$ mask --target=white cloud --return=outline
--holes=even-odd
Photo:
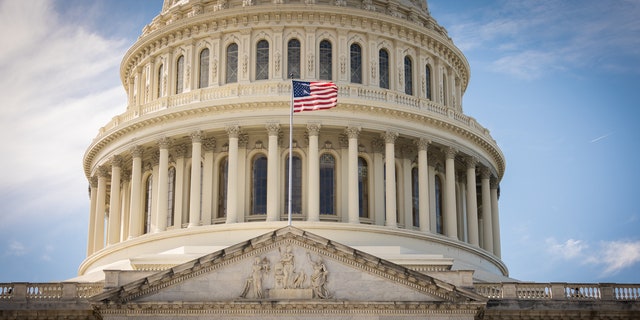
[[[567,260],[576,258],[582,255],[585,250],[588,249],[588,245],[580,240],[569,239],[563,243],[558,243],[555,238],[550,238],[546,240],[548,250],[552,255],[560,257]]]
[[[581,240],[569,239],[560,244],[555,238],[546,238],[547,252],[553,257],[575,261],[579,263],[599,266],[602,268],[601,277],[611,276],[623,270],[634,266],[640,263],[640,240],[636,241],[602,241],[594,249],[585,241]]]
[[[28,253],[28,249],[20,242],[13,240],[9,243],[8,249],[7,247],[6,255],[15,256],[22,256]]]
[[[630,267],[640,262],[640,241],[614,241],[612,242],[604,242],[602,245],[602,253],[600,263],[604,264],[605,268],[602,275],[611,275]]]

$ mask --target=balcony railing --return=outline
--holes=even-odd
[[[597,284],[575,283],[477,283],[474,286],[477,293],[491,299],[542,300],[605,300],[628,301],[640,301],[640,284]]]
[[[85,299],[101,292],[102,292],[104,284],[100,282],[98,283],[72,283],[62,282],[60,283],[0,283],[0,302],[5,301],[40,301],[63,300]]]

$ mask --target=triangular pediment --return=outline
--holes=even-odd
[[[385,302],[432,303],[436,302],[451,303],[479,302],[485,300],[481,296],[417,272],[308,232],[289,226],[263,235],[141,279],[107,291],[91,299],[98,304],[158,303],[163,302],[197,303],[281,301],[333,301],[366,303]]]

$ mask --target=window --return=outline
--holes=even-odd
[[[176,64],[176,86],[175,93],[178,94],[183,92],[184,74],[184,56],[182,55],[177,59]]]
[[[444,234],[443,231],[443,221],[442,194],[442,182],[439,176],[435,176],[435,191],[436,223],[436,232],[440,234]]]
[[[261,40],[257,43],[256,52],[256,80],[265,80],[269,78],[269,43],[265,40]]]
[[[426,89],[425,87],[426,94],[426,98],[430,100],[432,100],[432,96],[431,79],[431,67],[428,65],[426,65],[425,68],[425,83]]]
[[[200,52],[199,67],[199,77],[198,88],[205,88],[209,86],[209,50],[210,49],[206,48]]]
[[[252,183],[252,200],[251,215],[257,215],[266,214],[267,198],[267,158],[263,155],[258,155],[253,158]]]
[[[414,167],[411,172],[412,200],[412,209],[413,227],[420,227],[419,214],[419,187],[418,168]]]
[[[226,157],[220,161],[219,168],[218,194],[218,210],[217,217],[219,218],[226,217],[227,209],[227,192],[228,170],[228,157]]]
[[[405,56],[404,61],[404,79],[405,93],[409,95],[413,95],[413,84],[412,65],[412,61],[410,57],[409,56]]]
[[[300,41],[296,39],[292,39],[288,41],[287,52],[287,76],[294,79],[300,79],[301,75],[300,73],[301,67],[301,48]]]
[[[368,175],[368,166],[367,162],[364,158],[360,157],[358,159],[358,179],[359,213],[359,217],[369,218],[369,208]]]
[[[153,178],[150,174],[146,180],[145,191],[144,226],[144,233],[151,233],[151,224],[152,204],[153,198],[152,200],[153,190]]]
[[[319,165],[320,169],[319,177],[320,181],[320,214],[329,215],[335,215],[335,209],[336,179],[335,174],[336,170],[335,167],[336,161],[334,156],[328,153],[320,155],[320,161]]]
[[[159,98],[163,96],[164,95],[163,76],[164,71],[163,70],[163,64],[160,64],[159,68],[158,66],[157,81],[157,97]]]
[[[292,193],[291,202],[291,212],[294,214],[302,214],[302,162],[299,156],[295,155],[291,158],[292,164],[292,188],[291,195]],[[289,213],[288,212],[289,208],[288,198],[289,200],[289,157],[287,157],[285,167],[285,212]]]
[[[175,209],[175,192],[176,172],[175,167],[170,167],[168,173],[168,203],[167,226],[173,226],[174,215]]]
[[[350,47],[350,57],[351,79],[351,83],[362,83],[362,53],[360,45],[354,43]]]
[[[320,41],[319,52],[319,79],[324,80],[332,80],[332,47],[331,43],[327,40]]]
[[[379,86],[382,88],[389,89],[389,56],[388,52],[384,49],[379,50]]]
[[[448,99],[447,98],[447,78],[446,74],[443,74],[442,77],[442,92],[443,90],[442,97],[443,101],[441,102],[444,104],[446,104]]]
[[[226,54],[226,83],[233,83],[237,82],[238,62],[238,46],[236,43],[232,43],[227,47]]]

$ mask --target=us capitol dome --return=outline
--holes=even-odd
[[[507,268],[500,258],[499,185],[505,170],[505,157],[487,129],[463,112],[463,97],[470,78],[470,67],[464,55],[430,13],[426,1],[318,0],[292,1],[274,0],[165,0],[162,11],[143,31],[121,61],[120,76],[128,97],[126,109],[101,128],[83,156],[84,171],[90,183],[90,215],[87,257],[79,268],[80,276],[103,275],[103,270],[163,270],[274,230],[287,226],[289,155],[292,163],[292,226],[421,272],[435,275],[444,271],[465,271],[477,281],[500,281],[509,277]],[[338,88],[338,104],[330,110],[295,113],[290,144],[291,78],[303,81],[332,81]]]

